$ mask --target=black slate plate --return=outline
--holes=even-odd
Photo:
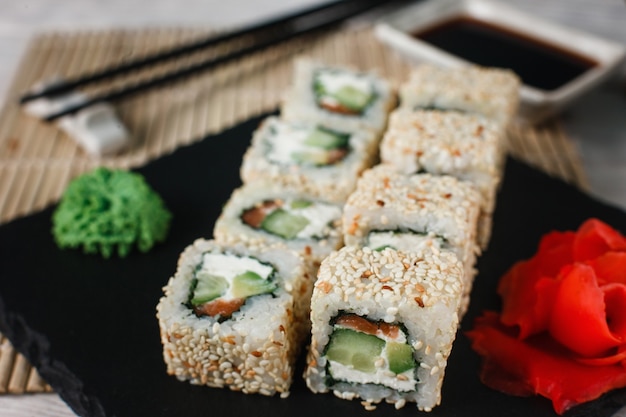
[[[302,358],[290,397],[284,400],[189,385],[165,374],[155,308],[161,294],[161,288],[175,269],[179,253],[197,237],[210,237],[214,222],[233,189],[239,185],[238,170],[252,132],[262,118],[255,118],[201,142],[181,149],[138,170],[164,199],[174,214],[172,230],[167,242],[146,255],[135,253],[125,259],[104,260],[75,251],[58,251],[50,234],[50,218],[54,207],[0,226],[0,329],[37,368],[42,376],[79,415],[128,417],[269,416],[279,417],[332,415],[401,416],[416,415],[416,409],[410,404],[400,411],[385,403],[372,412],[366,412],[357,401],[344,401],[329,395],[314,395],[307,390],[301,378]],[[597,217],[626,232],[626,214],[591,198],[572,187],[514,160],[509,160],[495,215],[491,246],[481,258],[470,308],[462,327],[467,330],[473,318],[485,308],[498,308],[495,286],[499,277],[514,261],[532,255],[541,235],[553,229],[574,229],[586,218]],[[554,416],[550,403],[542,398],[518,398],[504,395],[482,386],[477,377],[479,361],[464,335],[459,334],[451,356],[443,389],[443,404],[432,411],[431,416]],[[626,402],[626,390],[620,390],[568,412],[572,416],[609,416]]]

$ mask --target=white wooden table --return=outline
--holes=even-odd
[[[15,99],[6,96],[8,86],[29,38],[39,31],[47,30],[133,28],[152,26],[177,26],[186,25],[222,27],[243,24],[316,3],[321,0],[293,0],[288,3],[278,0],[230,1],[214,0],[65,0],[61,2],[54,0],[32,0],[20,1],[0,0],[0,100]],[[620,76],[580,100],[563,114],[565,129],[578,146],[593,194],[626,209],[626,70],[622,68]],[[550,20],[562,23],[626,44],[626,3],[622,0],[528,0],[521,2],[501,0],[529,12]],[[53,417],[73,416],[72,411],[54,394],[0,396],[0,415],[4,417],[30,416]],[[626,416],[626,411],[622,410],[619,415]]]

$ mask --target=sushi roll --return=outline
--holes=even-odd
[[[291,384],[295,358],[310,326],[307,315],[313,280],[307,273],[301,257],[283,247],[260,245],[223,245],[207,240],[198,240],[184,250],[179,260],[177,270],[164,289],[164,296],[156,307],[167,372],[182,381],[213,387],[225,387],[246,393],[275,394],[287,395]]]
[[[252,142],[245,155],[241,169],[241,176],[244,182],[263,180],[298,188],[311,195],[342,203],[354,188],[358,177],[363,170],[372,165],[378,154],[378,137],[370,131],[360,131],[354,132],[333,130],[313,123],[286,121],[276,117],[268,117],[254,134]]]
[[[260,240],[269,244],[281,243],[305,256],[313,262],[318,263],[332,251],[342,246],[341,223],[342,204],[322,198],[313,197],[300,189],[288,187],[281,184],[262,181],[256,181],[245,184],[233,192],[216,223],[214,230],[215,239],[221,242],[243,242]]]
[[[450,176],[436,176],[428,174],[403,175],[388,165],[379,165],[363,173],[357,185],[357,189],[349,197],[344,207],[342,226],[345,244],[351,246],[368,247],[374,250],[389,248],[405,252],[413,252],[429,248],[441,251],[453,251],[463,264],[463,300],[460,313],[461,317],[466,310],[474,277],[476,273],[475,266],[476,257],[480,250],[476,242],[477,225],[480,209],[480,195],[473,185]]]
[[[349,68],[341,67],[330,67],[307,60],[301,59],[296,62],[293,76],[294,84],[287,94],[281,108],[281,114],[286,120],[303,121],[320,124],[329,128],[341,131],[371,130],[380,135],[385,128],[388,114],[396,104],[396,96],[389,83],[385,80],[371,73],[360,72]]]
[[[377,402],[385,401],[400,409],[408,402],[415,402],[418,409],[428,412],[441,402],[441,388],[447,362],[458,327],[458,308],[462,288],[460,263],[452,252],[428,250],[412,253],[404,253],[388,249],[377,251],[367,248],[345,247],[323,260],[314,288],[311,303],[312,337],[305,373],[306,385],[315,393],[333,392],[337,396],[344,399],[360,398],[367,409],[372,409]]]
[[[406,174],[425,172],[438,175],[445,174],[473,183],[482,195],[481,218],[478,237],[480,246],[486,249],[491,233],[491,220],[495,207],[497,191],[503,174],[504,156],[501,130],[495,122],[478,115],[428,110],[413,111],[404,107],[393,112],[389,120],[389,127],[384,136],[380,147],[381,161]]]
[[[432,109],[448,111],[456,111],[481,115],[496,121],[505,131],[513,120],[518,110],[520,81],[513,71],[504,69],[483,67],[471,65],[458,68],[443,68],[428,64],[423,64],[416,67],[411,73],[408,81],[401,85],[399,91],[401,107],[406,107],[412,109]]]

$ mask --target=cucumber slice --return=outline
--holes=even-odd
[[[238,275],[233,278],[231,289],[232,295],[236,298],[245,298],[261,294],[269,293],[275,290],[277,286],[275,283],[263,278],[253,271],[247,271],[242,274]]]
[[[278,208],[265,217],[265,218],[261,224],[262,229],[270,233],[277,235],[286,239],[292,239],[309,224],[309,220],[302,216],[295,215],[280,208]]]
[[[347,85],[342,87],[332,95],[336,100],[344,106],[354,111],[362,112],[364,109],[370,102],[373,96],[373,94],[369,92],[365,92],[354,87],[349,85]]]
[[[387,357],[389,364],[389,369],[396,374],[402,373],[416,367],[416,363],[413,356],[412,347],[405,343],[387,342],[386,351]]]
[[[319,166],[328,165],[329,159],[327,152],[317,150],[319,151],[313,151],[305,152],[307,151],[299,152],[295,152],[291,154],[291,158],[298,164],[305,164]]]
[[[305,200],[293,200],[290,205],[291,208],[294,209],[299,209],[306,208],[312,205],[313,203],[309,201]]]
[[[204,304],[217,298],[224,294],[228,288],[228,282],[224,277],[210,274],[204,271],[199,271],[196,275],[196,284],[193,290],[193,296],[190,301],[192,305],[196,306]]]
[[[356,370],[363,372],[370,373],[375,372],[376,369],[375,362],[380,356],[385,345],[385,341],[375,336],[348,329],[338,328],[332,334],[326,352],[326,356],[329,360],[337,362],[347,366],[351,366]]]
[[[317,128],[311,132],[303,143],[310,146],[328,150],[346,147],[349,139],[349,135],[339,133],[328,130],[328,129]]]

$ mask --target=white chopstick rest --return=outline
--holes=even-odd
[[[127,147],[130,141],[129,132],[116,115],[113,107],[107,103],[100,103],[63,117],[58,120],[57,124],[63,131],[71,137],[89,154],[96,157],[114,155]],[[83,94],[75,91],[55,96],[51,98],[46,97],[33,100],[25,105],[26,112],[39,118],[44,118],[49,115],[78,104],[79,104],[88,98]],[[49,85],[60,81],[51,81]]]
[[[122,150],[128,145],[129,139],[128,131],[117,117],[113,108],[110,104],[101,103],[82,110],[73,115],[64,116],[59,120],[58,125],[69,135],[75,140],[90,154],[96,156],[102,156],[115,154]]]

